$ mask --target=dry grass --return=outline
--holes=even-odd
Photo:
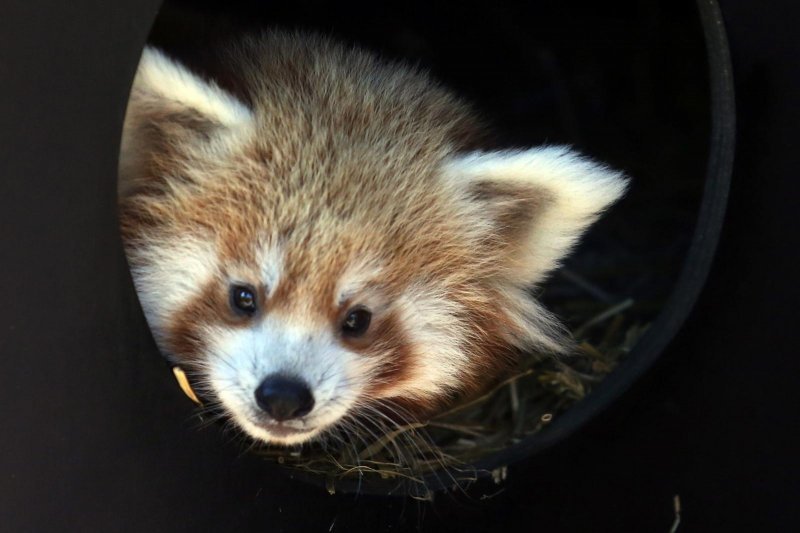
[[[279,448],[265,448],[259,452],[284,466],[325,477],[329,492],[335,492],[337,480],[370,477],[409,481],[419,489],[414,492],[424,498],[433,496],[425,486],[424,478],[429,475],[444,476],[452,486],[475,480],[478,473],[468,465],[480,458],[499,451],[541,431],[569,407],[582,400],[628,354],[648,326],[637,321],[638,308],[630,298],[611,305],[599,303],[596,298],[585,302],[568,302],[572,308],[580,308],[583,318],[571,327],[579,348],[572,354],[558,359],[527,357],[522,360],[516,373],[484,395],[456,406],[430,420],[369,433],[376,438],[365,438],[358,444],[351,441],[290,451]],[[492,473],[498,483],[505,475],[505,468]]]

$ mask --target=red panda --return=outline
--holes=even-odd
[[[122,235],[143,310],[161,350],[188,373],[195,389],[254,439],[284,446],[316,439],[346,420],[393,404],[409,417],[422,418],[458,398],[476,393],[505,374],[521,352],[562,353],[570,343],[558,322],[528,292],[556,267],[587,227],[625,192],[627,181],[621,174],[561,146],[482,152],[480,143],[486,129],[471,107],[418,69],[391,62],[313,34],[272,32],[244,39],[224,52],[226,67],[237,77],[230,90],[197,74],[152,47],[144,50],[131,92],[122,139],[119,192]]]

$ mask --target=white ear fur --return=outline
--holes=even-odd
[[[153,47],[146,47],[143,52],[133,86],[134,97],[138,93],[146,99],[162,100],[165,106],[190,109],[218,124],[231,127],[251,119],[250,110],[238,100],[212,82],[204,80]]]
[[[224,138],[230,139],[232,135],[246,135],[253,119],[251,111],[244,104],[212,82],[206,81],[152,47],[147,47],[143,52],[131,92],[126,115],[121,145],[118,194],[123,198],[135,189],[139,180],[152,178],[148,166],[156,152],[162,150],[167,146],[180,146],[185,150],[191,150],[198,140],[206,141],[202,150],[225,148],[225,142],[208,143],[212,140],[220,141]]]
[[[520,255],[514,262],[513,272],[520,282],[536,283],[559,264],[560,260],[568,253],[591,223],[607,208],[624,194],[629,182],[622,174],[580,155],[564,146],[551,146],[519,151],[503,151],[487,153],[476,152],[452,159],[445,167],[445,177],[452,182],[468,188],[477,184],[519,189],[522,195],[539,195],[542,201],[534,204],[536,213],[531,213],[529,230],[519,235],[525,241],[518,243]],[[491,203],[491,199],[482,200]]]

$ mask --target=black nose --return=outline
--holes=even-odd
[[[283,421],[301,417],[310,412],[314,405],[314,398],[308,386],[302,381],[296,378],[279,375],[271,375],[264,379],[255,392],[255,398],[259,407],[277,421]]]

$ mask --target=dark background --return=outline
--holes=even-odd
[[[114,222],[114,181],[120,126],[135,64],[158,7],[158,1],[113,2],[4,2],[0,25],[0,303],[0,528],[4,531],[234,531],[402,531],[406,530],[521,531],[668,531],[673,519],[673,495],[680,495],[683,509],[681,531],[788,531],[799,527],[798,361],[791,320],[795,318],[798,184],[794,143],[799,119],[797,10],[793,2],[721,1],[730,39],[737,85],[738,150],[727,220],[709,282],[687,324],[656,365],[620,402],[571,439],[510,469],[505,485],[484,484],[464,494],[442,495],[431,505],[406,499],[327,494],[322,489],[295,481],[241,451],[232,438],[215,428],[197,431],[192,411],[153,348],[132,293]],[[698,24],[691,22],[692,3],[630,1],[607,4],[542,2],[521,21],[514,11],[484,10],[493,27],[509,20],[537,38],[535,50],[555,50],[557,61],[533,57],[529,85],[553,88],[554,79],[576,87],[592,87],[590,80],[604,80],[596,99],[567,89],[572,98],[559,104],[559,90],[543,90],[541,104],[491,91],[454,71],[438,73],[478,101],[500,124],[510,144],[552,139],[572,142],[639,176],[670,176],[691,201],[706,149],[702,136],[707,129],[679,119],[703,116],[703,69],[697,55]],[[445,45],[484,9],[442,6],[430,10],[368,7],[364,16],[382,16],[392,28],[408,18],[453,17],[434,47],[409,38],[386,51],[418,56],[435,67],[452,61],[425,55]],[[641,45],[647,52],[637,66],[587,74],[585,68],[617,53],[623,66]],[[353,20],[339,31],[376,44],[384,29]],[[686,233],[684,218],[646,222],[676,237]],[[498,70],[512,70],[524,57],[498,59]],[[659,78],[654,63],[687,83]],[[558,113],[538,115],[552,104],[565,106]],[[686,169],[680,178],[653,169]],[[510,100],[522,107],[504,115],[503,106]],[[324,24],[331,8],[312,11]],[[642,79],[660,82],[626,92]],[[536,74],[554,63],[561,74]],[[680,37],[660,43],[668,28]],[[475,43],[490,41],[489,36],[475,32]],[[664,246],[642,247],[641,257]],[[503,92],[519,82],[497,83]],[[638,31],[631,40],[613,37]],[[493,31],[513,36],[513,28]],[[570,84],[580,74],[588,81]]]

